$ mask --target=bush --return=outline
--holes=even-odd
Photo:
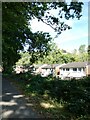
[[[50,99],[51,99],[59,104],[62,99],[62,103],[65,104],[65,109],[76,116],[80,117],[82,115],[84,116],[90,114],[89,110],[90,106],[90,102],[89,104],[90,98],[90,86],[89,88],[90,82],[90,77],[85,78],[80,80],[54,80],[54,77],[52,81],[52,77],[43,78],[39,75],[34,75],[36,76],[29,74],[31,73],[25,73],[17,75],[17,78],[21,80],[17,80],[24,83],[24,85],[26,93],[36,93],[38,95],[42,95],[47,94],[49,100]],[[46,92],[47,91],[49,92]]]

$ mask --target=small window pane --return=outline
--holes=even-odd
[[[73,71],[77,71],[77,68],[73,68]]]
[[[66,71],[69,71],[69,68],[66,68]]]
[[[78,71],[81,71],[81,68],[78,68]]]
[[[63,71],[65,71],[65,68],[63,68]]]

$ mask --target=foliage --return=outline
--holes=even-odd
[[[45,56],[42,60],[42,58],[35,62],[38,64],[39,63],[43,63],[41,64],[45,63],[52,64],[58,63],[59,64],[71,62],[79,62],[88,61],[88,53],[87,52],[81,53],[72,52],[74,53],[68,53],[66,50],[65,53],[63,49],[63,51],[58,48],[57,47],[54,42],[53,44],[52,42],[51,49],[51,50],[47,56]]]
[[[70,5],[67,5],[67,3],[63,2],[42,3],[40,2],[23,2],[19,3],[15,2],[3,2],[2,5],[2,54],[3,54],[2,58],[4,70],[9,70],[9,67],[10,69],[20,57],[18,53],[21,49],[22,51],[26,43],[27,44],[29,45],[29,52],[32,53],[32,57],[31,62],[35,61],[37,57],[38,56],[35,56],[37,53],[42,56],[43,52],[45,53],[48,49],[49,48],[47,45],[51,38],[50,37],[49,35],[50,34],[37,32],[38,33],[32,33],[31,29],[27,26],[30,25],[30,20],[37,18],[46,24],[50,26],[59,34],[67,29],[70,29],[70,26],[67,25],[63,22],[61,22],[61,19],[64,18],[68,20],[70,19],[68,18],[75,18],[75,17],[79,19],[81,16],[83,2],[71,2]],[[54,9],[57,9],[58,11],[58,17],[51,15],[49,11]],[[37,49],[36,54],[34,54],[36,49]],[[74,10],[73,11],[73,12],[70,11]]]
[[[35,79],[34,77],[28,86],[27,84],[26,91],[33,93],[32,92],[42,95],[47,91],[47,93],[49,97],[49,99],[53,99],[53,100],[58,102],[59,103],[62,99],[62,104],[64,104],[65,108],[66,109],[75,116],[77,117],[78,116],[80,117],[81,115],[85,116],[83,115],[88,115],[90,114],[89,112],[90,102],[89,104],[90,98],[90,90],[89,86],[90,82],[89,80],[90,78],[88,78],[81,80],[77,81],[79,80],[64,81],[60,80],[50,80],[50,78],[43,78],[43,79],[39,77],[35,77]]]
[[[49,44],[50,48],[50,52],[48,48],[48,52],[47,50],[48,54],[44,55],[46,54],[41,54],[44,56],[39,56],[39,59],[37,59],[38,56],[36,55],[38,55],[35,51],[34,54],[35,59],[36,57],[35,62],[37,64],[45,64],[43,63],[47,64],[45,63],[50,64],[60,64],[64,63],[73,62],[75,61],[76,62],[88,61],[88,53],[86,52],[82,53],[78,53],[78,54],[75,52],[71,53],[65,52],[67,51],[61,50],[59,49],[54,42],[52,42]],[[31,58],[32,58],[31,54],[28,52],[22,52],[24,53],[20,53],[21,57],[21,59],[19,59],[19,61],[15,64],[20,65],[24,65],[22,66],[29,65],[31,64],[30,59]]]
[[[43,78],[39,75],[34,76],[29,73],[22,73],[24,74],[17,75],[17,81],[20,85],[21,84],[22,89],[24,90],[26,94],[31,95],[29,94],[34,94],[38,96],[42,95],[42,99],[44,99],[52,101],[54,106],[57,106],[55,111],[54,110],[53,108],[51,109],[47,109],[48,112],[52,111],[56,112],[55,113],[54,112],[55,116],[59,117],[63,119],[64,116],[65,120],[68,116],[70,118],[72,116],[77,120],[79,119],[82,120],[85,118],[89,119],[89,115],[90,113],[89,109],[90,105],[90,90],[89,86],[90,82],[90,77],[87,77],[83,79],[77,80],[71,79],[73,80],[61,80],[54,78],[52,80],[52,77]],[[56,110],[59,112],[59,106],[63,106],[62,113],[60,109],[60,111],[63,116],[61,117],[60,114],[61,113],[57,113]],[[55,114],[57,114],[60,116],[58,116]],[[65,114],[66,113],[68,114]]]
[[[90,45],[88,45],[88,50],[87,48],[88,56],[88,61],[90,61]]]
[[[79,61],[88,61],[88,54],[86,50],[86,45],[84,44],[80,46],[79,49],[79,56],[78,57]]]
[[[50,47],[49,42],[51,41],[51,37],[50,37],[49,33],[36,32],[38,33],[34,33],[34,35],[32,37],[32,41],[29,45],[29,49],[28,50],[31,56],[30,61],[32,63],[33,63],[41,57],[43,58],[43,55],[47,55],[49,50],[50,50]]]
[[[79,48],[79,52],[82,53],[86,52],[85,51],[85,45],[81,45]]]
[[[29,53],[30,52],[22,52],[20,53],[19,53],[21,57],[18,61],[17,63],[16,61],[16,65],[23,65],[21,66],[29,65],[30,64],[30,60],[31,56]]]
[[[28,19],[31,19],[28,10],[28,6],[24,7],[24,4],[26,3],[3,3],[2,6],[2,11],[3,9],[2,16],[3,21],[2,24],[2,30],[3,28],[2,35],[2,48],[3,48],[2,52],[3,56],[2,61],[3,59],[3,64],[4,70],[9,69],[20,57],[18,53],[19,53],[19,50],[23,50],[23,48],[28,42],[29,46],[29,52],[33,52],[36,46],[36,50],[40,50],[39,49],[41,50],[37,52],[40,54],[43,50],[43,48],[45,53],[46,51],[46,45],[48,50],[48,46],[47,44],[51,38],[50,38],[48,33],[41,33],[43,32],[39,33],[40,32],[32,33],[30,30],[30,28],[28,28]],[[35,42],[38,43],[38,44],[35,44]],[[33,56],[32,58],[34,59]],[[39,40],[39,43],[38,42]]]
[[[40,63],[45,64],[43,63],[52,64],[57,64],[58,62],[58,64],[71,62],[74,61],[75,61],[75,59],[72,54],[65,52],[67,53],[65,53],[57,47],[55,43],[53,42],[52,41],[50,49],[52,50],[50,51],[49,52],[47,56],[44,56],[43,60],[41,57],[37,62],[36,60],[36,64]]]

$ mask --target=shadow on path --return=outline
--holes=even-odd
[[[24,97],[24,95],[23,95],[18,91],[17,90],[13,84],[7,80],[5,79],[3,79],[2,82],[2,103],[1,101],[0,105],[2,105],[2,118],[41,118],[41,116],[37,113],[36,112],[32,107],[33,107],[33,104],[28,103],[28,98]]]

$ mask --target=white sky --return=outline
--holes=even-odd
[[[67,30],[63,32],[62,31],[62,35],[61,33],[58,38],[54,39],[54,41],[60,49],[64,49],[68,51],[72,51],[74,49],[78,49],[80,45],[85,44],[87,47],[88,43],[88,2],[84,2],[84,4],[82,14],[83,15],[80,20],[75,19],[66,21],[66,23],[72,27],[72,29],[71,30]],[[54,38],[56,34],[52,28],[45,24],[41,22],[37,22],[39,21],[36,19],[35,19],[31,21],[31,28],[33,32],[39,31],[48,32],[50,33],[48,34],[50,34],[52,38]]]

